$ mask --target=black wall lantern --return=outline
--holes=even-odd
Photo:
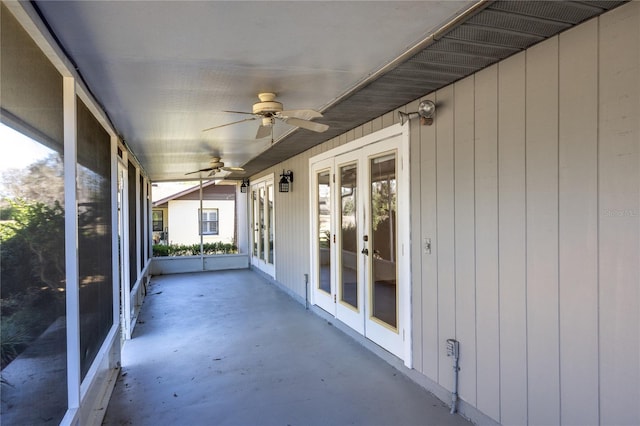
[[[291,184],[293,181],[293,172],[290,170],[287,171],[283,170],[283,173],[279,176],[281,176],[281,178],[279,182],[279,192],[290,192],[291,188]]]
[[[240,189],[241,193],[247,193],[249,185],[249,179],[242,179],[242,185],[241,183]]]

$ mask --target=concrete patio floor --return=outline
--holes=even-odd
[[[446,405],[355,340],[310,311],[256,273],[248,270],[241,270],[162,276],[154,277],[131,340],[125,343],[122,358],[122,369],[107,410],[103,425],[432,425],[469,426],[469,422],[458,415],[451,415]]]

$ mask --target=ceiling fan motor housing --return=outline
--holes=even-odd
[[[253,114],[261,115],[271,117],[275,113],[283,111],[283,104],[274,100],[276,95],[273,93],[262,93],[258,95],[258,96],[261,101],[253,105]]]
[[[274,101],[269,102],[261,102],[253,104],[253,114],[263,115],[276,113],[282,111],[283,109],[282,103]]]

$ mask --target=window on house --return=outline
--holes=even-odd
[[[201,216],[201,235],[218,235],[218,209],[203,209]]]
[[[153,210],[152,213],[152,223],[153,231],[157,231],[162,232],[163,230],[163,214],[162,210]]]

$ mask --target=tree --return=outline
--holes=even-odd
[[[35,162],[23,169],[10,169],[3,172],[0,187],[2,191],[0,195],[4,199],[1,207],[7,208],[7,200],[20,198],[24,200],[38,201],[49,206],[54,206],[54,204],[63,198],[64,190],[64,185],[63,162],[61,156],[57,153],[53,153],[45,158]]]
[[[390,179],[373,182],[372,198],[371,202],[372,206],[372,227],[374,232],[382,222],[389,221],[392,212],[396,212],[396,202],[395,179]]]
[[[3,297],[11,293],[27,289],[28,287],[45,285],[52,289],[56,290],[63,286],[64,278],[64,210],[56,200],[53,206],[49,206],[41,202],[31,202],[21,199],[9,201],[13,213],[10,221],[0,222],[0,238],[2,242],[0,249],[0,260],[2,268]]]

